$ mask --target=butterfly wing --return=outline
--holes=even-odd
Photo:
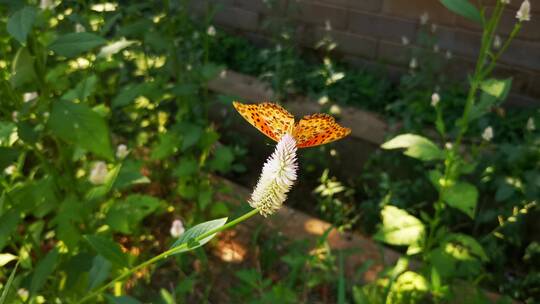
[[[327,114],[316,114],[312,115],[304,116],[296,125],[293,132],[293,136],[297,142],[297,147],[302,148],[316,146],[328,143],[342,138],[350,134],[351,129],[340,126],[333,117]]]
[[[280,106],[272,103],[250,104],[244,104],[237,102],[233,102],[233,105],[236,109],[250,124],[275,141],[279,141],[284,134],[288,133],[292,133],[294,125],[294,117],[286,110]]]

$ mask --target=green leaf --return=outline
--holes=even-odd
[[[8,33],[22,44],[26,43],[28,33],[29,33],[35,20],[37,9],[33,7],[26,6],[19,10],[12,15],[9,19],[7,23],[7,29]]]
[[[502,79],[504,80],[494,79],[489,79],[482,82],[479,88],[484,92],[500,100],[506,99],[508,95],[511,88],[512,82],[512,78]]]
[[[73,101],[75,100],[84,101],[95,92],[96,86],[98,79],[96,75],[92,75],[79,82],[76,87],[66,92],[61,98],[67,101]]]
[[[4,147],[0,147],[0,170],[3,170],[2,171],[7,167],[12,164],[16,161],[20,153],[21,152],[13,148]]]
[[[126,255],[122,251],[119,245],[115,242],[109,239],[105,238],[101,236],[93,235],[85,235],[84,237],[97,253],[101,255],[108,260],[114,264],[123,267],[129,267],[128,259]]]
[[[467,0],[440,0],[442,4],[446,7],[451,11],[466,18],[478,23],[482,23],[481,15],[478,9],[472,4]]]
[[[461,246],[461,250],[466,250],[470,257],[478,259],[482,261],[487,262],[489,259],[482,246],[471,236],[459,233],[451,233],[446,236],[444,242],[451,242],[457,245]]]
[[[78,33],[70,33],[59,37],[49,45],[49,49],[62,56],[68,57],[68,58],[77,56],[83,53],[99,46],[104,45],[107,41],[103,38],[95,34],[90,33],[86,32],[80,32]]]
[[[92,267],[89,272],[89,279],[88,286],[87,290],[91,290],[98,286],[106,280],[110,273],[111,267],[112,266],[110,262],[102,256],[98,254],[93,260]]]
[[[16,272],[20,263],[20,261],[18,261],[15,266],[10,275],[6,283],[3,288],[2,292],[0,296],[0,304],[4,304],[7,302],[5,302],[12,284],[14,280]]]
[[[381,145],[381,148],[385,149],[389,149],[406,148],[405,155],[425,161],[440,159],[444,159],[444,154],[433,142],[426,138],[418,135],[412,134],[403,134],[397,136]]]
[[[232,164],[234,160],[234,156],[233,152],[231,148],[227,146],[219,146],[215,151],[214,155],[208,163],[209,167],[213,170],[221,172],[221,173],[225,173],[230,170]]]
[[[478,197],[478,191],[475,186],[466,182],[458,182],[453,185],[443,190],[442,197],[445,202],[452,207],[457,209],[463,212],[469,216],[469,217],[474,218],[474,215]]]
[[[114,110],[114,108],[122,107],[127,105],[134,101],[137,97],[145,95],[150,90],[153,88],[153,85],[146,83],[142,83],[140,84],[129,84],[123,87],[115,98],[111,101],[111,106]]]
[[[215,235],[215,233],[206,237],[203,239],[196,242],[195,241],[196,238],[210,231],[218,228],[223,226],[227,221],[227,217],[213,220],[199,224],[189,229],[182,234],[174,243],[170,248],[175,248],[183,244],[187,244],[187,246],[183,248],[176,252],[177,253],[189,251],[204,245],[212,239]]]
[[[14,260],[17,260],[18,257],[12,254],[8,253],[1,253],[0,256],[0,267],[2,267],[8,263]]]
[[[110,141],[109,134],[109,130],[106,122],[102,117],[87,106],[82,104],[78,104],[62,100],[58,100],[53,105],[52,112],[48,121],[48,127],[54,135],[68,142],[74,143],[82,148],[93,152],[97,155],[109,159],[113,159],[113,152]]]
[[[17,88],[36,79],[36,74],[34,68],[34,57],[31,56],[27,48],[23,47],[18,50],[13,60],[12,70],[11,75],[10,81],[13,87]]]
[[[32,276],[30,287],[30,294],[34,295],[41,290],[47,279],[53,272],[56,266],[59,254],[58,250],[59,249],[55,248],[49,252],[37,265]]]
[[[109,171],[106,176],[104,184],[94,187],[87,192],[86,199],[89,200],[94,200],[99,199],[103,197],[109,193],[112,189],[116,181],[122,166],[121,164],[118,164]]]
[[[499,105],[506,99],[508,95],[511,88],[512,82],[512,78],[500,80],[496,79],[490,79],[486,80],[481,84],[480,88],[482,92],[479,102],[473,105],[469,117],[469,121],[477,119],[486,113],[490,111],[492,107]]]
[[[141,302],[134,298],[130,296],[125,295],[123,296],[117,296],[119,297],[109,295],[105,295],[105,296],[107,299],[108,303],[113,304],[141,304]]]
[[[160,200],[152,196],[140,195],[137,194],[128,196],[125,200],[119,201],[115,201],[109,210],[106,217],[106,223],[114,230],[126,234],[131,234],[139,225],[144,218],[157,210],[162,204]]]
[[[12,233],[16,231],[17,226],[20,220],[20,215],[18,211],[13,209],[10,209],[1,216],[0,217],[0,250],[2,250],[6,244]]]
[[[407,212],[394,206],[386,205],[381,212],[382,216],[382,223],[379,227],[377,232],[374,237],[383,242],[393,245],[410,245],[418,242],[423,238],[425,229],[423,223],[418,219]]]
[[[160,160],[168,157],[178,152],[178,148],[180,139],[180,135],[173,131],[168,131],[170,132],[159,134],[159,141],[153,148],[151,154],[151,159],[156,160]]]
[[[141,174],[142,163],[137,162],[129,160],[125,160],[122,165],[119,173],[113,186],[114,189],[124,189],[129,187],[129,186],[141,184],[146,184],[150,182],[149,178]]]

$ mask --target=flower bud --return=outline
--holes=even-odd
[[[516,14],[516,17],[520,22],[525,21],[530,21],[530,12],[531,8],[530,7],[530,3],[528,0],[524,0],[521,5],[520,8]]]

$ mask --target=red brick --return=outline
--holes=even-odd
[[[411,60],[412,56],[412,49],[397,43],[385,41],[379,41],[379,44],[377,58],[385,63],[403,66],[408,66]]]
[[[346,8],[365,11],[374,12],[380,12],[383,0],[306,0],[306,1],[319,3],[322,4],[342,8]]]
[[[297,1],[298,9],[293,12],[293,16],[298,19],[307,23],[319,25],[324,26],[327,22],[331,25],[332,29],[345,29],[347,25],[348,14],[346,9],[339,8],[331,6],[327,6],[315,2]]]
[[[429,23],[442,24],[453,24],[455,19],[455,15],[443,6],[439,1],[429,0],[415,0],[413,5],[411,1],[395,0],[385,0],[383,6],[382,12],[389,15],[401,17],[405,17],[409,19],[417,21],[420,19],[420,15],[425,12],[429,14]]]
[[[415,22],[397,18],[383,16],[351,11],[349,15],[349,26],[350,32],[361,35],[366,36],[383,39],[389,41],[400,42],[402,36],[412,37],[415,35],[417,26]]]
[[[500,62],[506,63],[510,65],[514,65],[518,67],[523,67],[524,69],[540,71],[540,44],[526,41],[514,40],[512,43],[503,55]]]
[[[218,10],[214,17],[214,22],[219,25],[223,25],[237,29],[249,31],[255,31],[258,27],[258,14],[253,12],[238,8],[230,7],[225,7],[219,10]]]
[[[337,31],[327,31],[322,28],[317,28],[315,31],[315,38],[318,42],[326,36],[329,35],[337,45],[337,51],[344,54],[355,55],[360,57],[373,59],[375,57],[377,46],[377,41],[373,39],[349,33]]]

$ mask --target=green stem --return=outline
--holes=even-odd
[[[84,303],[100,294],[107,289],[111,287],[116,283],[130,276],[137,271],[153,264],[170,256],[178,253],[187,246],[187,242],[180,245],[165,251],[156,256],[149,259],[130,269],[122,274],[118,276],[105,285],[95,290],[86,296],[81,299],[75,303]],[[194,241],[198,242],[212,235],[228,229],[248,219],[258,213],[260,209],[254,209],[250,211],[230,222],[229,222],[222,226],[209,231],[195,238]]]
[[[514,27],[509,37],[501,48],[498,52],[493,58],[488,67],[484,70],[483,75],[485,77],[491,73],[495,67],[496,63],[498,60],[507,49],[509,46],[511,42],[515,37],[521,28],[522,24],[523,23],[519,22]]]

